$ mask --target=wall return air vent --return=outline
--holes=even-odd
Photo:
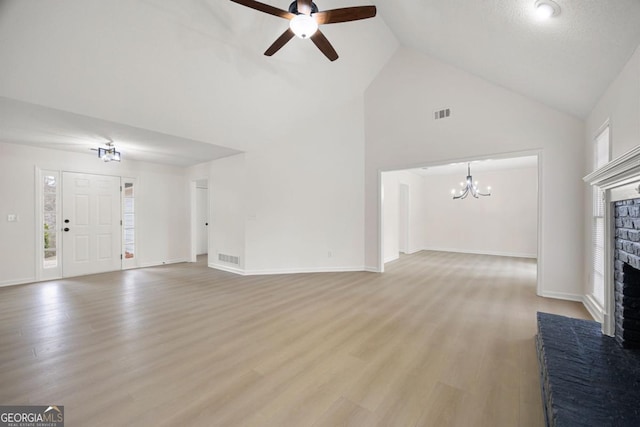
[[[451,113],[450,107],[445,109],[442,109],[434,112],[434,119],[437,120],[450,117]]]
[[[232,264],[239,265],[239,257],[230,255],[224,254],[219,253],[218,256],[219,261]]]

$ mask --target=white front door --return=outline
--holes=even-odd
[[[64,277],[84,275],[117,270],[121,270],[121,233],[120,178],[116,177],[64,172],[63,177],[62,206],[63,212],[62,219],[63,255],[62,260]]]

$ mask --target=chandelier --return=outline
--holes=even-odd
[[[460,183],[461,188],[458,193],[454,188],[451,192],[453,199],[465,199],[468,195],[472,195],[475,198],[479,198],[479,196],[491,196],[491,186],[487,187],[487,193],[481,193],[478,189],[478,181],[474,182],[470,172],[470,163],[468,163],[468,171],[466,181]]]
[[[113,141],[106,142],[107,148],[98,148],[98,157],[105,162],[109,162],[114,161],[121,162],[121,155],[119,151],[116,151]]]

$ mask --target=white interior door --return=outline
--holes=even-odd
[[[63,176],[62,207],[63,211],[62,220],[63,253],[62,260],[64,277],[83,275],[117,270],[121,270],[121,233],[120,178],[116,177],[64,172]]]
[[[208,253],[208,188],[197,188],[196,193],[197,226],[197,255],[206,254]]]

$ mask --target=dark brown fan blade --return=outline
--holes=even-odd
[[[338,59],[338,55],[337,53],[331,44],[321,31],[318,29],[310,38],[314,43],[322,52],[329,60],[334,61]]]
[[[312,1],[310,0],[297,0],[297,7],[298,13],[304,14],[306,15],[310,15],[312,10]]]
[[[291,20],[295,15],[287,11],[253,0],[231,0],[231,1],[245,6],[265,13],[280,17],[286,19]]]
[[[293,32],[289,27],[265,52],[264,55],[268,56],[272,56],[274,54],[279,50],[289,41],[293,38],[295,34]]]
[[[328,10],[313,14],[314,19],[315,18],[319,25],[346,22],[371,18],[376,16],[376,6],[361,6],[359,7],[352,7]]]

